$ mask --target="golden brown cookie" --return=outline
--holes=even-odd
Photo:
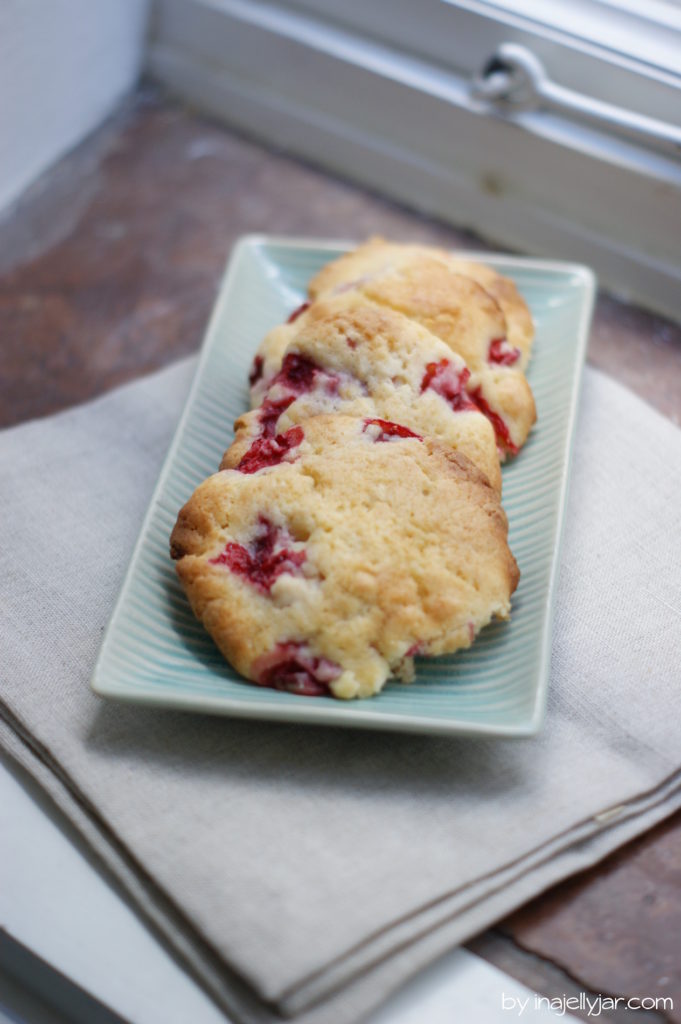
[[[470,395],[493,426],[501,455],[516,454],[525,442],[536,418],[534,396],[521,368],[528,362],[533,327],[526,307],[513,284],[482,265],[473,265],[479,278],[494,284],[495,295],[470,275],[457,272],[454,259],[445,252],[422,246],[399,245],[374,239],[323,268],[310,284],[311,303],[306,303],[293,313],[288,323],[275,328],[265,337],[254,360],[252,403],[258,405],[271,378],[280,370],[283,352],[313,313],[317,301],[354,296],[400,313],[421,324],[463,358],[471,373]],[[519,343],[512,345],[503,300],[508,310],[516,309],[513,338]],[[459,261],[460,268],[472,266]]]
[[[481,413],[467,389],[471,374],[462,359],[420,324],[390,309],[369,303],[354,292],[316,303],[298,325],[290,325],[286,332],[295,332],[295,339],[284,353],[280,370],[260,392],[261,405],[238,420],[235,447],[248,447],[257,436],[277,434],[315,414],[336,412],[363,417],[378,417],[403,424],[419,434],[426,434],[463,453],[483,471],[496,491],[501,490],[501,474],[494,430],[486,416]],[[287,335],[280,331],[283,342]]]
[[[257,439],[247,451],[227,452],[223,470],[202,483],[180,513],[171,538],[171,552],[194,611],[226,657],[243,676],[257,683],[306,695],[366,697],[377,693],[392,674],[410,678],[414,653],[436,655],[467,647],[492,617],[507,618],[519,573],[507,544],[507,522],[497,496],[485,478],[464,456],[388,421],[321,414],[274,437]]]
[[[520,354],[515,358],[516,368],[524,371],[529,360],[534,334],[534,327],[529,309],[512,280],[500,274],[488,265],[456,256],[441,248],[416,244],[392,243],[380,237],[372,237],[364,244],[327,265],[310,281],[308,291],[312,301],[341,289],[345,289],[391,269],[413,265],[423,260],[436,259],[458,274],[473,279],[497,302],[505,319],[504,336],[508,344],[503,353],[508,361],[516,349]]]

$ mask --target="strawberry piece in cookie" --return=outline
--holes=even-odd
[[[513,455],[517,455],[519,450],[518,446],[512,440],[508,426],[502,417],[492,409],[489,403],[484,396],[480,386],[471,393],[471,398],[475,404],[480,410],[490,421],[494,429],[497,441],[501,449]]]
[[[210,561],[211,564],[224,565],[233,572],[244,577],[263,592],[269,593],[276,579],[284,573],[297,575],[307,556],[303,550],[293,550],[290,545],[294,540],[287,531],[276,526],[264,516],[260,516],[257,532],[248,546],[233,542],[227,542],[222,552]]]
[[[289,641],[278,643],[273,650],[260,656],[253,665],[253,680],[259,685],[298,694],[304,696],[329,696],[329,686],[341,673],[341,667],[328,659],[312,655],[305,644]]]
[[[255,440],[237,466],[239,472],[247,474],[253,474],[264,468],[278,465],[296,448],[302,443],[304,436],[303,427],[295,426],[287,431],[272,438],[262,437]]]
[[[470,377],[470,372],[465,366],[457,371],[448,359],[443,359],[438,362],[432,362],[427,365],[421,384],[421,392],[429,388],[433,390],[447,401],[454,411],[463,411],[477,408],[474,403],[467,394],[466,385]]]
[[[488,356],[488,362],[495,365],[510,366],[514,365],[521,358],[521,352],[519,348],[510,345],[506,338],[496,338],[491,341]]]
[[[414,438],[420,441],[423,440],[422,436],[400,424],[377,418],[364,419],[364,432],[370,434],[371,438],[374,442],[386,442],[393,441],[397,439]]]

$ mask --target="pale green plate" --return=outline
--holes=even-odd
[[[95,669],[93,688],[101,696],[236,716],[418,732],[528,735],[537,731],[542,720],[548,681],[552,612],[571,445],[595,285],[590,269],[576,265],[485,254],[472,254],[515,280],[531,308],[538,329],[529,377],[536,399],[539,419],[522,453],[504,469],[503,500],[510,522],[510,544],[522,572],[510,623],[490,625],[469,651],[438,659],[419,659],[414,684],[389,683],[380,695],[369,700],[350,702],[305,697],[258,687],[243,681],[225,662],[190,611],[168,555],[168,539],[178,511],[201,480],[215,471],[229,442],[235,417],[247,407],[247,375],[255,348],[269,328],[282,321],[303,298],[307,279],[348,244],[249,236],[235,248],[206,337],[192,389],[163,468]]]

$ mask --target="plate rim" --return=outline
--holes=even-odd
[[[203,334],[193,378],[139,529],[114,607],[104,632],[90,682],[91,690],[100,697],[143,706],[208,713],[246,719],[363,728],[424,734],[514,737],[522,738],[536,735],[543,723],[549,689],[551,645],[560,556],[565,526],[567,499],[572,467],[576,421],[581,395],[586,354],[597,286],[596,275],[591,268],[581,263],[478,250],[448,250],[454,255],[489,264],[499,262],[520,269],[570,276],[579,282],[581,292],[575,356],[575,383],[571,391],[566,423],[566,453],[558,486],[558,506],[556,532],[547,585],[548,596],[539,656],[538,682],[531,716],[525,721],[512,724],[451,721],[423,716],[412,718],[385,711],[364,709],[363,704],[334,702],[333,706],[262,704],[245,698],[215,697],[202,694],[160,693],[142,688],[129,693],[108,686],[102,664],[134,578],[137,560],[166,480],[170,473],[201,384],[203,371],[213,347],[212,340],[217,331],[245,250],[268,246],[296,250],[334,251],[351,249],[359,244],[355,240],[280,236],[263,233],[249,233],[239,237],[231,249],[218,288],[218,295]]]

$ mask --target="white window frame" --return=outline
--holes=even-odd
[[[536,19],[541,0],[519,0],[510,11],[504,4],[467,0],[298,0],[295,4],[241,0],[156,0],[148,57],[151,72],[186,97],[240,129],[459,226],[471,228],[497,244],[551,257],[559,256],[592,264],[604,284],[621,295],[680,319],[681,308],[681,159],[574,117],[538,109],[503,115],[471,96],[471,80],[502,41],[529,46],[562,85],[681,126],[681,75],[673,71],[673,55],[681,52],[681,23],[651,24],[648,53],[635,40],[642,19],[624,8],[606,47],[597,43],[597,20],[613,14],[608,0],[578,0],[580,36]],[[654,46],[657,31],[663,31],[666,45]]]

